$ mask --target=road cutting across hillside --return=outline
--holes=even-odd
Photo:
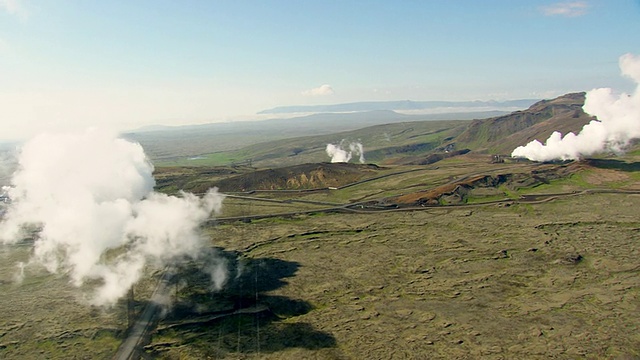
[[[247,221],[278,217],[289,217],[307,214],[345,212],[363,213],[399,212],[420,211],[430,209],[472,208],[500,204],[533,204],[547,202],[566,197],[600,193],[615,194],[640,194],[640,190],[610,189],[589,189],[581,191],[575,191],[562,193],[542,194],[533,194],[523,195],[517,199],[506,198],[478,203],[466,204],[432,205],[428,204],[424,204],[420,206],[405,206],[401,207],[390,204],[386,206],[378,205],[371,205],[371,201],[356,203],[351,203],[334,207],[310,210],[286,212],[266,214],[228,217],[220,217],[211,221],[214,223],[225,223],[237,221]]]

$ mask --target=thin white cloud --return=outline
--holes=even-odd
[[[26,20],[28,16],[28,12],[26,7],[24,4],[23,0],[0,0],[0,11],[3,11],[9,14],[17,17],[22,20]]]
[[[547,16],[553,16],[576,17],[585,15],[590,7],[589,3],[585,1],[569,1],[565,2],[560,2],[545,6],[541,8],[542,13]]]
[[[302,94],[304,96],[325,96],[334,94],[334,90],[333,89],[330,85],[326,84],[325,84],[315,88],[303,91]]]

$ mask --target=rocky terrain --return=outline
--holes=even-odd
[[[254,161],[240,161],[222,166],[157,166],[154,174],[158,191],[174,194],[182,190],[200,193],[215,185],[227,194],[221,214],[203,224],[202,231],[219,263],[227,264],[223,288],[213,288],[201,263],[180,259],[168,269],[149,266],[129,297],[109,309],[89,306],[86,297],[95,284],[73,287],[66,274],[53,275],[35,264],[24,268],[32,253],[32,237],[0,250],[0,359],[110,359],[130,336],[132,324],[150,309],[150,298],[162,298],[161,306],[153,305],[147,336],[136,339],[136,351],[143,358],[180,359],[536,359],[548,358],[629,359],[640,358],[639,305],[640,269],[636,242],[640,228],[637,209],[640,204],[640,151],[635,146],[622,156],[604,155],[572,162],[533,163],[499,156],[510,142],[542,137],[555,126],[574,129],[589,119],[579,108],[584,94],[570,94],[513,114],[468,123],[398,124],[377,127],[367,135],[377,140],[379,161],[368,164],[334,164],[326,162],[299,162],[315,155],[300,143],[311,144],[309,139],[280,141],[264,159],[282,166],[265,167]],[[256,154],[268,154],[268,146],[255,145]],[[315,144],[319,153],[325,138]],[[398,139],[392,147],[386,139]]]

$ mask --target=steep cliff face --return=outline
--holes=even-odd
[[[554,131],[560,131],[564,133],[571,131],[579,131],[583,125],[590,121],[591,117],[582,110],[585,98],[585,93],[570,93],[551,100],[543,100],[536,103],[526,110],[514,112],[508,115],[473,121],[463,133],[454,139],[448,144],[458,149],[467,148],[477,152],[486,152],[508,154],[516,147],[535,139],[544,140]]]

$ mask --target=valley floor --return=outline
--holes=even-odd
[[[270,219],[239,226],[223,225],[213,231],[226,249],[252,249],[243,255],[254,261],[294,267],[284,278],[277,268],[257,267],[255,277],[277,276],[282,283],[274,290],[258,294],[258,301],[271,307],[276,319],[249,314],[242,318],[160,333],[153,339],[155,354],[167,358],[321,358],[325,359],[448,358],[634,358],[640,356],[639,313],[640,266],[637,261],[640,252],[637,243],[640,220],[637,216],[640,195],[591,194],[540,204],[505,207],[491,206],[474,209],[436,209],[419,212],[378,215],[330,215],[305,217],[275,224]],[[295,314],[286,308],[301,303],[307,305]]]
[[[170,359],[417,359],[640,358],[640,249],[638,245],[640,195],[578,192],[575,196],[559,197],[552,201],[533,203],[507,201],[481,206],[445,206],[410,212],[334,213],[302,214],[248,221],[212,222],[204,230],[230,266],[227,288],[212,294],[195,270],[182,266],[171,295],[174,308],[159,324],[144,350],[147,356]],[[0,359],[111,358],[124,338],[127,325],[127,309],[125,301],[111,309],[91,308],[84,299],[87,289],[75,289],[64,275],[51,275],[36,266],[28,266],[22,283],[17,282],[18,262],[29,260],[30,246],[26,243],[0,249]],[[465,169],[454,162],[451,166],[461,172],[451,176],[445,165],[405,174],[403,178],[386,178],[362,188],[314,193],[305,199],[318,202],[339,203],[395,195],[399,188],[416,191],[463,179]],[[523,193],[548,193],[598,187],[638,189],[637,168],[593,169]],[[261,201],[251,205],[242,205],[243,199],[230,199],[225,204],[231,216],[272,211],[274,207],[308,207],[317,205]],[[150,272],[143,282],[137,284],[135,310],[140,313],[162,272]],[[469,194],[484,199],[520,196],[507,188]],[[476,164],[470,167],[474,172],[485,171]],[[488,171],[505,165],[486,165]]]

